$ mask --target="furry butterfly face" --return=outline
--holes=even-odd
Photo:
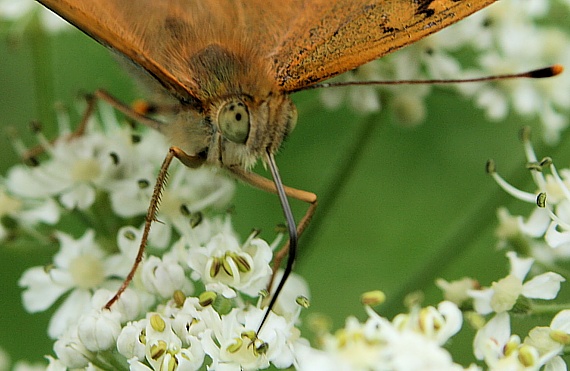
[[[206,111],[198,112],[191,110],[183,110],[176,114],[170,122],[161,127],[161,131],[170,138],[171,143],[179,147],[188,153],[199,154],[208,164],[226,167],[238,166],[249,169],[268,151],[273,154],[278,150],[283,140],[295,127],[297,115],[295,106],[287,95],[280,94],[262,99],[255,99],[247,95],[236,95],[224,100],[212,102]]]
[[[189,76],[200,76],[192,81],[199,86],[201,93],[188,102],[182,100],[176,113],[158,129],[171,138],[171,143],[179,147],[187,153],[202,156],[207,164],[227,167],[236,166],[248,169],[268,151],[273,154],[278,150],[285,136],[293,130],[297,117],[295,107],[287,94],[274,85],[267,73],[255,69],[255,64],[248,63],[245,56],[233,51],[229,47],[218,44],[212,44],[192,55],[179,55],[176,64],[186,64]],[[168,91],[162,90],[162,94],[168,98]]]

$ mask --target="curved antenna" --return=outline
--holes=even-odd
[[[280,201],[287,225],[289,237],[289,247],[288,256],[285,269],[282,277],[270,301],[266,311],[258,328],[257,334],[259,334],[261,330],[276,302],[279,295],[282,290],[287,279],[291,272],[296,257],[298,236],[295,221],[279,174],[278,169],[272,154],[267,150],[266,154],[267,159]]]
[[[442,79],[420,80],[405,80],[383,81],[368,81],[336,82],[315,84],[294,90],[293,92],[308,90],[327,88],[331,88],[351,86],[395,85],[408,85],[439,84],[467,83],[480,82],[502,80],[521,78],[549,78],[561,74],[564,70],[563,66],[559,64],[554,64],[554,65],[542,68],[519,73],[499,75],[487,76],[473,78],[459,79]]]

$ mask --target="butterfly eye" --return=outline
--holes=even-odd
[[[223,136],[230,141],[237,143],[245,143],[249,134],[250,126],[249,113],[244,103],[240,101],[231,101],[224,104],[220,110],[218,116],[218,123]]]

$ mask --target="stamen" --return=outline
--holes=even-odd
[[[504,190],[509,194],[516,198],[529,203],[536,203],[536,196],[531,193],[525,192],[513,186],[504,180],[495,170],[494,166],[487,165],[487,169],[489,173],[500,187]],[[491,162],[490,160],[488,164]]]
[[[156,314],[153,314],[150,319],[150,323],[152,328],[157,331],[159,332],[163,332],[166,327],[166,323],[165,322],[160,315]]]
[[[243,345],[243,340],[240,338],[234,338],[235,342],[232,344],[228,346],[226,350],[230,353],[235,353],[240,350]]]
[[[366,306],[376,306],[385,302],[386,298],[386,297],[385,293],[379,290],[373,290],[375,291],[370,291],[362,294],[361,297],[361,303]]]
[[[191,228],[194,228],[198,226],[202,222],[203,218],[203,214],[200,212],[195,212],[191,214],[190,220],[190,224]]]
[[[298,296],[296,299],[296,304],[297,304],[301,307],[307,309],[308,307],[309,309],[310,303],[309,299],[304,296]]]
[[[210,305],[214,302],[217,297],[217,293],[210,291],[205,291],[199,295],[199,304],[203,307],[209,306]]]
[[[175,303],[179,308],[183,306],[186,299],[186,295],[180,290],[175,290],[173,294],[173,299]]]
[[[150,356],[153,360],[157,360],[166,353],[167,348],[167,344],[163,340],[159,340],[156,345],[151,345],[150,350]]]

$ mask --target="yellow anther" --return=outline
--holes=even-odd
[[[159,314],[153,314],[150,318],[150,323],[152,328],[157,331],[162,332],[166,328],[166,324],[165,322]]]

